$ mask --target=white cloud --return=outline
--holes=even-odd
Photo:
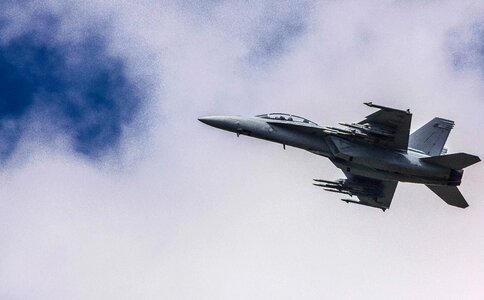
[[[133,160],[109,163],[127,163],[127,168],[97,166],[77,156],[45,146],[33,150],[25,140],[14,158],[25,162],[4,170],[0,177],[0,284],[1,299],[224,299],[417,298],[478,299],[482,294],[484,234],[479,184],[484,177],[480,164],[466,170],[462,190],[472,206],[464,211],[449,207],[421,185],[400,184],[389,212],[341,203],[336,197],[311,186],[311,177],[337,178],[343,175],[326,160],[296,149],[282,150],[281,146],[210,129],[195,119],[204,114],[253,114],[282,110],[305,116],[323,125],[358,120],[371,111],[360,104],[365,100],[413,110],[414,128],[437,115],[456,120],[456,126],[449,140],[450,149],[483,155],[482,112],[483,77],[473,70],[453,68],[451,41],[481,19],[484,7],[480,3],[428,2],[340,2],[310,3],[303,8],[305,29],[286,43],[283,51],[257,66],[247,58],[262,36],[273,32],[271,28],[299,6],[294,2],[214,2],[207,8],[203,3],[145,2],[62,4],[52,1],[47,9],[66,10],[79,17],[64,19],[66,35],[72,26],[101,19],[112,26],[109,50],[126,58],[133,77],[144,76],[151,79],[149,106],[145,116],[149,121],[146,140],[140,145],[127,134],[122,152],[134,156]]]

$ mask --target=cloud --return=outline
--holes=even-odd
[[[291,3],[286,6],[280,5],[275,7],[271,5],[267,5],[264,9],[259,20],[254,30],[250,49],[248,55],[249,60],[254,64],[259,64],[269,61],[273,58],[282,55],[285,51],[289,50],[292,44],[297,42],[297,38],[304,34],[307,26],[307,23],[310,19],[310,4],[303,2],[299,3]]]
[[[364,100],[413,111],[412,130],[437,115],[457,121],[448,145],[451,152],[467,152],[483,156],[482,119],[484,88],[481,75],[472,68],[454,68],[454,41],[471,41],[470,27],[482,19],[484,8],[478,2],[344,1],[308,2],[300,7],[300,1],[186,1],[30,1],[4,4],[0,48],[16,60],[4,59],[4,65],[16,71],[8,75],[33,90],[25,105],[9,104],[10,117],[2,116],[5,138],[13,139],[10,162],[25,154],[26,163],[2,169],[0,180],[0,299],[240,299],[453,298],[480,299],[482,288],[484,240],[484,210],[479,201],[483,171],[479,164],[466,170],[461,190],[472,206],[462,211],[447,206],[422,185],[399,184],[390,210],[386,212],[340,202],[339,198],[311,186],[311,178],[337,179],[344,175],[327,160],[303,151],[216,130],[197,122],[197,116],[212,114],[253,115],[277,110],[302,115],[324,126],[357,121],[373,111],[361,104]],[[129,169],[98,168],[118,150],[129,152],[145,148],[146,154]],[[146,118],[146,111],[151,114],[147,130],[137,130],[137,122]],[[148,133],[144,144],[128,137]],[[65,137],[68,151],[55,145]],[[34,59],[44,50],[45,63]],[[145,79],[153,86],[146,92]],[[16,40],[19,56],[12,50]]]
[[[484,75],[484,24],[481,22],[477,22],[457,28],[449,34],[449,48],[451,52],[451,59],[456,70],[476,70],[480,72]]]
[[[35,26],[24,28],[15,32],[11,27],[18,26],[13,18],[4,15],[0,31],[3,37],[0,48],[0,138],[1,136],[0,160],[5,161],[10,158],[25,130],[29,129],[29,123],[35,121],[36,126],[45,126],[51,136],[66,135],[70,143],[72,150],[89,158],[99,158],[118,147],[123,133],[123,127],[130,125],[142,105],[143,93],[128,75],[123,59],[112,54],[107,50],[108,26],[101,26],[105,31],[97,30],[102,23],[85,25],[83,34],[74,39],[62,35],[62,16],[42,11],[31,15],[30,20]],[[3,8],[9,4],[3,3]]]

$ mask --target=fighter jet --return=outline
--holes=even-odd
[[[410,135],[411,117],[410,110],[401,110],[366,102],[367,106],[378,110],[357,123],[340,123],[340,127],[321,126],[305,118],[285,113],[273,113],[258,115],[254,117],[226,116],[206,116],[198,119],[208,125],[235,133],[282,144],[285,150],[286,145],[302,149],[327,158],[337,167],[342,170],[346,178],[336,180],[314,179],[313,184],[328,191],[345,195],[342,201],[378,208],[384,211],[389,208],[399,181],[424,184],[448,204],[465,209],[469,205],[458,189],[463,175],[463,169],[480,161],[479,156],[463,153],[447,154],[447,150],[444,146],[450,132],[454,125],[454,121],[436,117]]]

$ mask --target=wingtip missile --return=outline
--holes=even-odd
[[[364,102],[365,105],[369,107],[374,108],[390,111],[400,111],[404,112],[409,115],[411,114],[410,109],[402,110],[389,107],[375,104],[370,101],[368,102]]]
[[[318,182],[333,184],[340,184],[339,182],[335,181],[324,180],[324,179],[313,178],[313,181]]]

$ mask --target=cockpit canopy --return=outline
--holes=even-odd
[[[316,126],[318,126],[319,125],[305,118],[299,116],[283,113],[270,113],[268,114],[257,115],[256,117],[258,117],[266,119],[271,119],[285,121],[295,122],[304,123]]]

